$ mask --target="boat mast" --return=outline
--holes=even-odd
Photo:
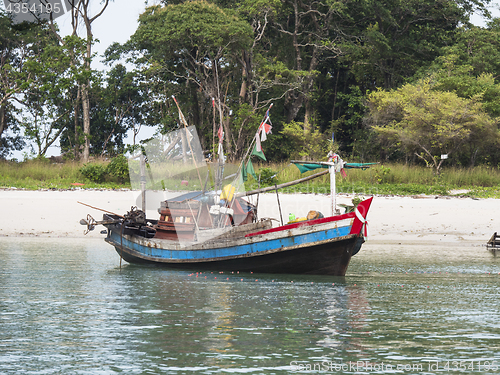
[[[171,95],[178,109],[179,116],[180,122],[184,125],[184,129],[180,129],[181,140],[183,149],[183,159],[186,164],[187,160],[187,149],[185,146],[185,141],[187,144],[191,152],[193,162],[199,179],[200,185],[200,190],[203,186],[203,184],[196,160],[196,156],[193,151],[190,139],[189,139],[191,135],[188,130],[188,125],[186,120],[182,112],[179,104],[176,99],[174,95]]]
[[[332,136],[332,150],[328,154],[328,163],[320,163],[328,165],[328,169],[330,174],[330,187],[331,207],[331,217],[339,213],[336,207],[336,183],[335,172],[336,155],[333,151],[333,134]]]
[[[331,216],[333,216],[337,214],[336,203],[336,183],[335,172],[335,168],[333,165],[329,166],[330,180],[330,186],[331,206]]]
[[[334,144],[335,140],[334,133],[332,133],[331,145],[331,149],[328,154],[328,158],[330,177],[330,185],[331,207],[331,217],[340,213],[336,207],[336,179],[335,175],[337,162],[340,162],[341,167],[343,163],[334,152]]]
[[[224,156],[223,145],[224,134],[223,127],[223,118],[221,102],[218,74],[218,63],[214,60],[215,69],[216,77],[216,82],[219,114],[219,118],[220,122],[218,136],[219,134],[218,159],[218,165],[217,172],[215,178],[215,184],[216,190],[221,190],[222,188],[225,158]]]
[[[141,195],[141,199],[142,211],[146,213],[146,189],[145,191],[146,184],[145,163],[145,158],[143,153],[141,151],[140,158],[140,181]]]

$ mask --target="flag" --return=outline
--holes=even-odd
[[[246,174],[249,174],[253,176],[256,181],[258,180],[257,176],[254,169],[253,165],[250,159],[249,160],[245,169],[246,169]]]
[[[247,169],[244,165],[241,171],[241,177],[243,182],[247,181]]]
[[[257,134],[255,139],[256,141],[256,143],[252,152],[251,155],[254,155],[260,158],[265,161],[267,161],[267,160],[262,150],[261,146],[261,142],[258,134]]]
[[[267,138],[267,133],[268,135],[271,131],[272,127],[270,124],[267,124],[268,119],[269,121],[269,116],[267,115],[265,119],[261,124],[259,127],[259,131],[261,135],[261,140],[262,142],[266,140]]]
[[[222,126],[221,124],[218,130],[218,133],[219,143],[222,143],[222,141],[224,137],[224,132]]]
[[[241,177],[244,183],[248,178],[248,174],[252,175],[255,180],[257,181],[258,179],[252,163],[250,159],[249,159],[246,166],[243,167],[241,173]]]

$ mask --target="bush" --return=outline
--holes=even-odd
[[[104,181],[106,174],[106,167],[102,165],[98,164],[87,163],[82,166],[79,170],[82,175],[87,179],[93,182],[97,183],[101,183]]]
[[[123,155],[119,155],[112,159],[109,163],[106,168],[106,173],[110,176],[114,178],[121,183],[127,182],[129,179],[129,174],[128,163],[127,158]]]
[[[290,152],[290,159],[309,160],[321,160],[325,158],[331,148],[331,144],[329,142],[329,138],[316,129],[312,131],[304,132],[304,124],[301,122],[295,122],[293,121],[288,124],[284,124],[284,127],[281,133],[287,141],[283,146],[286,147],[291,147]]]
[[[260,180],[261,186],[270,186],[276,184],[277,184],[278,180],[276,176],[276,172],[271,169],[271,168],[264,167],[259,170],[258,174],[260,174]]]

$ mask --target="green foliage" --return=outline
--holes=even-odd
[[[133,40],[148,48],[155,46],[161,47],[158,53],[166,53],[170,49],[174,54],[183,50],[188,53],[194,48],[203,51],[202,57],[211,49],[224,48],[229,44],[231,48],[240,47],[250,42],[250,35],[251,31],[248,24],[240,21],[235,13],[230,10],[220,8],[216,5],[205,1],[196,0],[178,4],[171,4],[164,7],[156,6],[149,7],[139,18],[140,25]],[[149,49],[149,53],[157,53]]]
[[[454,32],[461,23],[465,23],[467,18],[467,10],[477,5],[485,9],[484,5],[473,2],[465,1],[460,6],[454,1],[441,1],[437,7],[434,0],[408,0],[403,2],[398,1],[376,2],[358,2],[350,3],[348,15],[352,23],[348,25],[351,31],[351,35],[356,34],[363,42],[347,42],[343,44],[346,53],[342,58],[352,64],[351,73],[355,76],[357,84],[364,85],[369,89],[380,87],[387,89],[395,88],[404,83],[406,78],[413,76],[418,69],[428,66],[438,55],[441,48],[453,43]],[[417,15],[426,15],[418,18]]]
[[[425,162],[427,166],[433,167],[438,174],[442,163],[439,155],[456,153],[467,141],[478,138],[488,141],[497,141],[499,135],[495,125],[495,120],[482,110],[482,104],[477,96],[471,99],[461,98],[452,92],[444,92],[433,90],[429,81],[425,80],[413,85],[407,84],[397,90],[385,91],[379,90],[370,94],[368,100],[370,110],[369,121],[373,129],[383,137],[401,144],[407,151],[412,153]]]
[[[118,155],[110,161],[106,168],[106,173],[112,177],[117,178],[118,182],[123,183],[129,181],[129,175],[128,162],[127,158],[123,155]]]
[[[345,213],[347,213],[354,212],[359,203],[361,203],[363,200],[364,199],[359,196],[356,196],[351,199],[352,205],[338,204],[338,206],[342,207],[345,209]]]
[[[500,83],[495,81],[494,72],[500,72],[500,67],[496,70],[484,71],[474,74],[478,69],[473,66],[466,63],[459,54],[453,54],[454,51],[450,49],[447,54],[439,57],[435,62],[431,71],[431,78],[433,82],[433,89],[441,91],[451,91],[460,97],[471,99],[477,97],[482,101],[484,110],[492,116],[500,116]]]
[[[119,155],[111,160],[109,163],[105,164],[101,162],[87,163],[82,166],[79,170],[82,176],[88,180],[95,183],[112,182],[123,184],[129,181],[129,167],[127,158],[123,155]]]
[[[284,146],[288,148],[290,157],[293,159],[306,160],[321,160],[325,158],[330,148],[329,138],[316,129],[311,132],[304,131],[304,125],[300,122],[290,122],[292,123],[285,124],[282,133],[288,142]]]
[[[481,163],[495,166],[500,163],[500,147],[491,122],[480,114],[481,110],[492,117],[500,116],[500,22],[494,21],[486,28],[471,27],[467,17],[476,11],[486,12],[488,3],[474,0],[452,1],[415,0],[378,2],[370,1],[312,1],[248,0],[184,1],[174,0],[150,7],[140,16],[138,29],[124,46],[115,45],[107,51],[108,63],[127,55],[135,69],[131,73],[118,63],[106,74],[90,69],[92,36],[83,38],[73,35],[58,41],[46,25],[14,25],[4,14],[0,15],[0,155],[7,155],[13,148],[22,146],[18,133],[35,145],[37,155],[44,155],[48,147],[58,140],[64,150],[74,149],[75,157],[86,144],[82,126],[90,126],[90,150],[92,154],[112,156],[124,152],[123,138],[127,130],[139,131],[140,126],[154,126],[163,132],[178,127],[178,112],[170,97],[175,94],[182,106],[189,123],[197,126],[204,150],[211,149],[214,123],[223,122],[226,133],[225,151],[234,161],[242,157],[267,107],[272,103],[273,134],[263,146],[267,156],[276,160],[295,158],[323,159],[328,150],[327,141],[335,131],[337,145],[348,159],[404,160],[412,164],[418,159],[440,170],[439,153],[457,155],[447,163],[470,165]],[[366,92],[380,88],[395,89],[408,82],[416,82],[417,76],[431,79],[432,91],[413,99],[393,97],[374,123],[373,112],[366,120]],[[452,108],[466,108],[460,119],[453,117]],[[213,96],[219,104],[221,112],[210,104]],[[88,106],[82,106],[84,93],[89,95]],[[367,127],[367,123],[376,127],[379,138]],[[23,102],[22,112],[13,102]],[[425,123],[436,123],[432,132]],[[123,178],[107,173],[106,178]]]
[[[386,180],[387,178],[390,174],[391,170],[389,167],[385,167],[382,165],[378,168],[374,168],[375,172],[375,177],[376,181],[378,184],[387,182]]]
[[[261,167],[263,168],[259,168],[256,172],[257,175],[260,175],[260,182],[261,186],[269,186],[274,185],[278,183],[277,172],[268,167]]]
[[[355,153],[357,151],[362,153],[366,146],[362,144],[369,136],[363,126],[363,118],[367,109],[365,102],[365,96],[357,86],[350,86],[348,92],[342,92],[337,94],[335,98],[336,104],[334,112],[343,114],[331,122],[331,130],[341,145],[343,150],[347,153]]]
[[[92,163],[88,163],[83,165],[80,169],[80,173],[87,179],[92,182],[98,183],[102,183],[104,180],[106,173],[106,168],[105,166],[101,164]]]
[[[434,175],[429,168],[421,167],[411,167],[401,164],[384,165],[385,170],[391,170],[385,176],[385,182],[377,183],[377,175],[381,173],[373,167],[365,171],[357,170],[348,170],[346,179],[337,176],[337,192],[350,194],[413,195],[418,194],[441,195],[449,195],[453,189],[469,190],[464,194],[471,197],[486,198],[500,198],[500,170],[496,168],[479,167],[473,168],[445,168],[439,176]],[[106,178],[104,182],[98,183],[90,181],[82,181],[81,165],[74,162],[67,162],[63,164],[55,164],[42,159],[19,162],[0,161],[0,188],[8,188],[13,187],[33,190],[40,189],[63,189],[74,188],[71,184],[75,182],[85,182],[84,188],[131,188],[128,183],[122,184],[111,181]],[[280,171],[268,185],[278,184],[304,177],[296,168],[285,164],[272,164],[267,167],[256,168],[257,174],[261,174],[262,178],[268,178]],[[329,176],[327,175],[308,182],[279,190],[284,193],[306,193],[329,194]],[[182,189],[180,182],[173,179],[167,179],[165,187],[169,189]],[[246,187],[252,189],[257,188],[256,182]],[[197,176],[192,176],[193,184],[197,180]]]
[[[80,177],[79,171],[80,165],[72,162],[68,162],[63,164],[57,163],[51,163],[46,159],[37,158],[37,159],[20,162],[0,161],[0,187],[10,187],[25,188],[34,190],[44,188],[69,188],[71,183],[78,182]]]
[[[357,196],[355,196],[352,200],[353,207],[355,208],[359,205],[358,204],[362,202],[364,200],[361,197]]]

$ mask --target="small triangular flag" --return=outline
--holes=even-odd
[[[246,174],[249,174],[253,176],[256,181],[258,180],[257,176],[254,169],[253,165],[250,159],[249,160],[246,167]]]
[[[261,145],[260,139],[257,133],[256,138],[256,143],[252,152],[251,155],[254,155],[260,158],[265,161],[267,161],[267,160],[262,150]]]
[[[241,171],[241,177],[243,182],[247,181],[247,168],[245,167],[243,167]]]

